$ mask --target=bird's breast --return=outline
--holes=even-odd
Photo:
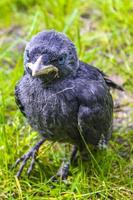
[[[54,85],[54,87],[46,88],[40,83],[34,83],[34,81],[31,82],[33,83],[28,84],[27,85],[25,81],[25,86],[22,87],[18,86],[22,89],[20,93],[26,116],[31,126],[36,130],[42,133],[43,134],[47,134],[52,135],[52,138],[56,140],[67,140],[67,139],[71,133],[75,128],[76,130],[77,120],[78,104],[75,97],[74,91],[74,87],[75,86],[71,85],[69,87],[64,85],[56,88]]]

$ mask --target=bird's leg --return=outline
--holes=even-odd
[[[19,169],[19,170],[16,175],[17,177],[18,178],[19,178],[23,170],[23,169],[25,166],[27,162],[30,158],[32,159],[31,162],[30,166],[27,171],[28,176],[31,172],[34,166],[35,162],[36,153],[39,149],[42,144],[43,144],[46,139],[47,138],[44,138],[42,139],[34,146],[25,154],[18,159],[17,160],[15,163],[14,167],[16,167],[22,160],[22,163]]]
[[[62,163],[56,175],[52,177],[51,178],[52,181],[56,181],[58,179],[55,177],[59,177],[63,180],[66,180],[68,176],[70,164],[71,164],[75,161],[78,149],[77,146],[74,145],[72,149],[71,156],[70,155],[70,160],[66,162],[64,160]]]
[[[74,145],[72,149],[71,156],[70,155],[70,160],[66,162],[63,161],[57,173],[57,176],[61,177],[62,180],[68,179],[67,178],[69,171],[70,164],[72,164],[76,158],[78,148]]]

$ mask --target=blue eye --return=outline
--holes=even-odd
[[[61,65],[65,63],[65,60],[66,56],[65,55],[61,55],[58,59],[59,64]]]

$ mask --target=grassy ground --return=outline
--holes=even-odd
[[[72,199],[89,199],[93,200],[97,199],[122,200],[126,200],[133,199],[133,103],[132,99],[133,85],[133,25],[133,0],[98,0],[94,1],[76,0],[48,0],[18,0],[1,0],[0,3],[0,199],[36,199],[48,199],[52,200],[57,199],[61,200]],[[39,161],[36,165],[29,180],[24,172],[20,180],[15,179],[16,170],[11,170],[12,165],[18,157],[24,153],[34,144],[37,139],[37,134],[32,131],[17,108],[14,99],[14,87],[17,81],[23,75],[23,52],[26,42],[37,32],[44,29],[54,29],[64,32],[74,41],[81,59],[98,67],[106,72],[119,83],[123,84],[126,91],[125,93],[112,92],[116,103],[122,105],[121,107],[117,106],[115,111],[114,130],[113,136],[107,151],[101,151],[98,153],[94,153],[95,160],[91,157],[89,161],[84,163],[79,159],[79,165],[71,168],[71,174],[67,182],[49,183],[49,179],[57,170],[64,156],[69,157],[70,146],[65,144],[52,144],[48,142],[41,147],[38,156]]]

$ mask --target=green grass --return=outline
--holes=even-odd
[[[102,151],[93,154],[95,161],[92,156],[89,161],[83,162],[79,159],[78,166],[71,167],[72,176],[69,176],[67,183],[62,182],[54,183],[50,183],[49,179],[57,170],[64,156],[69,157],[70,146],[62,144],[52,144],[48,142],[43,145],[39,152],[38,157],[39,161],[36,165],[29,179],[27,177],[24,170],[22,178],[18,181],[15,177],[16,170],[11,170],[12,165],[18,157],[27,151],[37,140],[37,133],[33,132],[28,125],[17,107],[14,100],[14,87],[17,81],[23,75],[23,52],[26,42],[36,33],[44,29],[54,29],[64,32],[70,37],[77,47],[78,53],[81,59],[98,67],[110,75],[120,76],[124,85],[126,91],[132,99],[133,85],[133,30],[132,26],[133,22],[133,0],[98,0],[94,1],[76,0],[75,1],[69,0],[40,0],[36,1],[32,0],[1,0],[0,3],[0,67],[0,199],[7,199],[11,200],[16,199],[48,199],[52,200],[57,199],[77,199],[93,199],[126,200],[133,199],[133,132],[132,128],[128,128],[129,124],[133,125],[133,112],[127,117],[128,119],[121,123],[121,127],[114,131],[113,137],[107,151]],[[130,103],[129,111],[133,110],[133,103]]]

